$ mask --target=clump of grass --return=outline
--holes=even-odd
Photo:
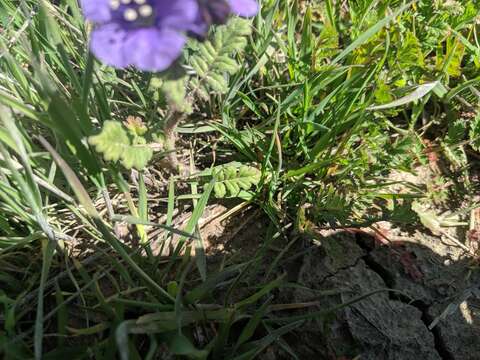
[[[9,358],[103,357],[108,358],[158,357],[160,353],[193,358],[252,359],[285,334],[300,327],[305,319],[324,316],[325,312],[282,319],[272,315],[272,295],[287,282],[272,269],[286,253],[280,252],[267,274],[259,274],[267,252],[276,240],[285,246],[286,229],[296,224],[297,231],[309,222],[334,226],[360,226],[382,220],[401,223],[419,221],[411,208],[412,199],[420,201],[433,195],[419,186],[406,193],[391,193],[389,174],[394,170],[411,171],[420,163],[429,164],[427,138],[448,158],[449,176],[461,175],[456,192],[473,192],[476,185],[470,182],[470,153],[478,157],[480,129],[478,78],[480,46],[478,42],[478,2],[467,1],[455,7],[424,1],[405,3],[397,0],[344,2],[263,1],[263,10],[249,29],[240,31],[243,51],[229,51],[220,76],[211,76],[200,55],[211,50],[208,44],[186,52],[188,79],[159,84],[154,76],[133,71],[116,71],[97,63],[87,50],[87,26],[76,1],[2,1],[0,7],[0,251],[0,350]],[[198,224],[208,204],[217,201],[212,197],[233,199],[240,208],[252,205],[262,209],[271,224],[254,257],[240,261],[230,257],[216,267],[206,251]],[[115,127],[122,145],[145,150],[128,157],[122,150],[105,159],[97,135],[108,126]],[[184,227],[174,227],[174,211],[188,205],[193,209]],[[161,191],[148,185],[148,176],[156,170],[168,175]],[[175,175],[160,166],[166,158],[176,169],[180,163],[191,171]],[[165,89],[177,88],[180,94],[186,85],[195,94],[165,98]],[[170,241],[176,246],[166,255],[154,247]],[[183,148],[196,156],[179,156],[171,157],[174,150]],[[155,222],[157,210],[164,210],[166,222]],[[121,226],[129,228],[131,243],[122,236]],[[163,229],[161,238],[153,237],[151,229]],[[295,358],[294,350],[282,341],[281,346]],[[217,28],[210,43],[220,42]],[[165,206],[158,207],[158,196]]]

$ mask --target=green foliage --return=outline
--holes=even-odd
[[[148,145],[143,137],[136,135],[131,137],[121,124],[115,121],[106,121],[101,131],[98,135],[92,136],[89,139],[90,144],[94,146],[98,152],[102,153],[105,161],[120,161],[128,169],[135,168],[141,170],[148,164],[153,155],[153,150]]]
[[[192,110],[191,99],[187,99],[186,94],[186,76],[176,80],[169,80],[164,82],[162,86],[162,91],[165,95],[168,105],[174,110],[183,113],[187,114],[191,114]]]
[[[415,220],[434,230],[444,224],[433,205],[454,206],[453,196],[470,209],[478,207],[470,195],[478,193],[478,184],[467,177],[480,148],[480,116],[477,112],[480,62],[478,38],[479,1],[417,1],[402,9],[401,0],[313,1],[262,1],[263,14],[253,21],[237,19],[212,30],[204,44],[192,41],[172,73],[152,75],[130,70],[118,71],[97,62],[88,52],[87,27],[76,0],[39,1],[0,1],[0,104],[12,109],[12,118],[0,125],[0,301],[4,316],[0,322],[0,351],[8,358],[33,358],[36,351],[46,358],[134,358],[181,357],[223,359],[254,359],[271,346],[280,346],[288,358],[298,358],[285,335],[303,324],[288,318],[276,323],[280,312],[273,294],[287,287],[276,265],[297,256],[289,224],[305,209],[302,225],[311,224],[317,227],[365,227],[380,220],[412,226]],[[246,257],[242,247],[221,253],[221,264],[205,248],[204,210],[216,207],[217,198],[234,197],[239,209],[253,208],[263,223]],[[152,160],[153,139],[163,146],[168,139],[161,131],[162,121],[171,113],[189,114],[174,134],[196,172],[186,177],[165,172],[161,163]],[[426,169],[440,163],[443,172],[425,180],[420,174],[410,183],[419,166]],[[104,160],[145,171],[125,173],[121,166],[104,166]],[[374,107],[407,98],[393,109]],[[426,88],[436,80],[439,87],[419,94],[416,90]],[[304,319],[315,318],[307,308],[299,309]],[[38,139],[53,144],[48,153]],[[126,123],[111,121],[128,117]]]
[[[472,149],[473,147],[476,151],[480,152],[480,113],[470,122],[469,136],[471,143]]]
[[[213,39],[196,46],[194,53],[189,59],[189,63],[197,75],[191,80],[190,87],[194,93],[207,100],[211,92],[223,94],[228,91],[228,75],[233,75],[238,71],[239,65],[234,56],[243,51],[247,43],[247,38],[251,33],[251,26],[250,21],[239,18],[231,19],[227,24],[216,29],[213,35]]]
[[[449,75],[453,77],[458,77],[462,75],[462,62],[465,55],[465,47],[459,40],[454,38],[447,41],[447,49],[445,57],[448,61],[448,65],[446,70]]]
[[[212,176],[215,181],[214,190],[216,198],[234,197],[238,196],[242,189],[246,191],[257,185],[260,180],[260,171],[256,168],[250,166],[244,165],[237,167],[233,165],[228,165],[215,168],[212,172]]]
[[[379,80],[375,91],[375,99],[377,104],[384,104],[392,102],[394,98],[392,94],[392,90],[390,86],[386,84],[383,80]]]
[[[460,119],[455,121],[450,124],[448,130],[444,143],[444,149],[445,155],[455,169],[460,169],[464,167],[467,163],[467,157],[464,148],[463,141],[465,140],[465,136],[467,132],[467,125],[464,119]]]
[[[396,58],[398,61],[399,67],[404,71],[414,67],[424,67],[424,57],[422,51],[422,47],[419,39],[410,30],[405,34],[403,39],[398,39],[401,44]]]
[[[331,22],[327,20],[324,25],[322,30],[319,35],[318,40],[316,47],[317,60],[327,59],[333,56],[338,52],[339,44],[339,35],[337,31]]]
[[[446,138],[446,142],[452,145],[457,144],[463,141],[465,137],[466,129],[467,131],[466,123],[463,119],[459,119],[450,124],[448,128],[448,130]]]

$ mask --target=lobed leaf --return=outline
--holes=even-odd
[[[224,198],[228,196],[232,197],[236,197],[240,194],[241,190],[250,190],[251,187],[257,185],[260,180],[260,171],[256,168],[250,166],[242,165],[238,167],[231,165],[223,166],[216,169],[212,172],[213,179],[215,180],[214,191],[216,198]]]
[[[153,150],[149,147],[144,138],[137,136],[132,140],[121,124],[115,121],[106,121],[102,130],[99,135],[91,136],[89,139],[89,143],[94,146],[98,152],[102,153],[105,160],[108,161],[120,161],[128,169],[136,168],[137,169],[143,169],[153,156]]]

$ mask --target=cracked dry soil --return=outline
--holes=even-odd
[[[325,359],[348,360],[352,359],[401,360],[419,359],[428,360],[480,360],[480,276],[472,265],[471,259],[463,257],[458,249],[440,243],[439,239],[422,234],[416,234],[411,241],[394,242],[389,246],[377,246],[371,237],[339,231],[319,239],[304,239],[297,251],[304,252],[303,256],[287,263],[284,268],[290,281],[301,286],[294,289],[280,290],[277,300],[284,303],[300,303],[317,302],[317,308],[299,311],[293,314],[305,314],[309,311],[329,309],[363,295],[382,289],[390,290],[373,295],[321,320],[310,320],[297,331],[284,338],[300,359]],[[263,359],[293,359],[290,354],[277,344],[264,354]],[[343,290],[339,295],[325,296],[325,291]]]

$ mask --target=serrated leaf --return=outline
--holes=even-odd
[[[104,159],[107,161],[117,161],[121,159],[125,148],[129,146],[130,142],[127,133],[120,123],[113,121],[106,121],[100,134],[90,137],[89,141],[91,145],[95,146],[96,150],[104,155]]]
[[[121,163],[128,169],[134,168],[138,169],[142,169],[146,167],[153,155],[152,149],[147,146],[132,146],[127,150],[123,152]]]
[[[397,58],[398,63],[401,68],[406,69],[417,66],[422,67],[424,66],[424,57],[422,52],[422,48],[420,42],[413,32],[409,31],[406,36],[403,40],[402,45],[398,52]]]
[[[380,104],[391,103],[394,99],[391,87],[382,80],[377,81],[377,86],[375,91],[374,94],[376,102]]]
[[[446,70],[449,75],[453,77],[460,77],[462,74],[462,61],[464,57],[465,53],[465,47],[457,38],[456,41],[447,41],[447,53],[446,58],[449,60],[448,65]]]
[[[467,128],[465,121],[461,119],[459,119],[449,124],[446,141],[450,144],[455,144],[460,142],[465,139],[464,138]]]
[[[477,151],[480,151],[480,112],[476,117],[471,123],[470,125],[469,136],[471,143],[472,148]]]
[[[115,121],[106,121],[102,130],[99,135],[91,136],[89,139],[89,143],[94,146],[98,152],[102,153],[105,160],[108,161],[120,161],[128,169],[134,168],[139,169],[143,169],[147,164],[153,155],[153,151],[146,143],[142,137],[136,137],[133,143],[126,131],[120,123]]]

